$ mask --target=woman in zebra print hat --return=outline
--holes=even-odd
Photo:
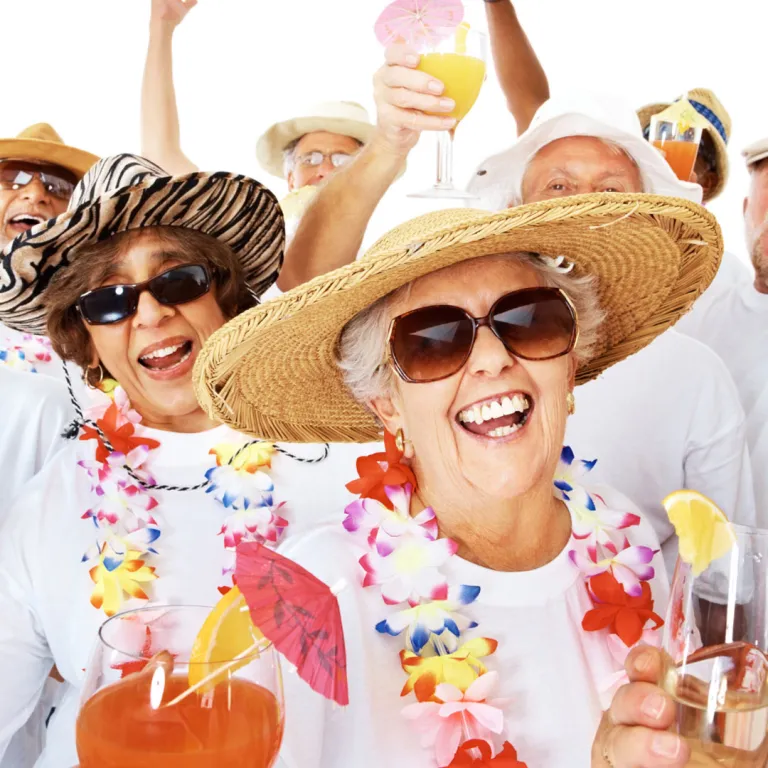
[[[231,583],[235,547],[243,539],[275,544],[285,535],[321,524],[319,509],[339,510],[350,500],[342,482],[355,475],[356,446],[334,446],[331,462],[328,446],[291,446],[260,443],[209,419],[195,400],[191,373],[204,342],[274,282],[283,257],[284,223],[275,196],[253,179],[226,173],[197,173],[174,178],[143,158],[124,155],[100,161],[78,186],[67,213],[33,229],[13,241],[0,258],[0,320],[25,331],[48,334],[61,358],[78,363],[94,392],[94,404],[80,413],[78,438],[52,460],[0,518],[0,680],[0,761],[10,738],[34,710],[43,683],[54,663],[65,680],[65,693],[50,722],[40,766],[70,768],[78,762],[73,738],[83,672],[102,621],[116,612],[151,604],[214,604]],[[0,431],[0,461],[14,439]],[[318,506],[318,497],[336,501]]]

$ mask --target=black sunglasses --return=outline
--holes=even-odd
[[[577,313],[566,294],[557,288],[531,288],[511,292],[500,297],[485,318],[475,318],[459,307],[444,305],[422,307],[397,317],[392,322],[389,335],[388,360],[402,380],[412,383],[429,383],[447,378],[458,372],[469,359],[480,327],[488,327],[501,342],[510,354],[523,359],[535,361],[553,359],[567,354],[575,347],[578,337]]]
[[[81,295],[78,301],[78,308],[85,322],[91,325],[102,325],[118,323],[134,315],[137,311],[140,295],[147,290],[159,303],[168,306],[179,305],[193,301],[208,293],[211,287],[211,275],[204,265],[190,264],[171,268],[143,283],[111,285],[92,290]]]
[[[55,197],[68,203],[78,182],[77,178],[74,174],[59,166],[44,164],[38,164],[13,160],[1,160],[0,165],[0,190],[17,190],[27,186],[37,177],[47,192]]]

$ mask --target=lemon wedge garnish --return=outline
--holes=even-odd
[[[458,54],[467,54],[467,40],[470,29],[470,24],[466,22],[462,22],[457,28],[455,38],[455,52]]]
[[[692,566],[693,575],[697,576],[704,572],[713,562],[727,554],[736,542],[735,534],[725,515],[709,498],[695,491],[681,490],[670,494],[662,503],[679,539],[679,554],[682,560]]]
[[[215,676],[201,688],[202,692],[212,690],[216,684],[225,680],[238,669],[248,664],[259,654],[255,651],[232,666],[231,661],[251,648],[264,637],[251,621],[245,598],[236,586],[222,597],[207,617],[194,642],[190,658],[188,677],[189,686],[193,687],[222,667],[221,677]]]

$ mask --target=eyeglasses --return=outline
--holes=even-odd
[[[313,151],[297,157],[297,163],[303,166],[310,167],[319,167],[326,159],[330,159],[331,163],[334,168],[338,168],[343,166],[351,160],[353,156],[347,153],[339,152],[328,154],[318,151]]]
[[[168,306],[180,305],[196,300],[207,293],[211,286],[211,277],[205,266],[192,264],[174,267],[142,283],[105,286],[82,294],[78,301],[78,308],[84,320],[91,325],[102,325],[118,323],[132,316],[137,312],[140,295],[146,290],[161,304]]]
[[[411,311],[394,319],[390,327],[388,353],[390,362],[402,380],[412,383],[427,383],[445,379],[460,371],[469,359],[480,327],[488,327],[511,355],[527,360],[538,361],[556,358],[567,354],[574,348],[578,338],[577,314],[567,295],[557,288],[529,288],[508,293],[497,300],[486,317],[474,318],[461,308],[448,305],[428,306]]]
[[[70,199],[78,182],[77,177],[65,169],[54,165],[45,165],[13,160],[0,161],[0,190],[18,190],[28,185],[37,177],[47,192],[53,196],[66,202]]]

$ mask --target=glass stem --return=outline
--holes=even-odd
[[[436,187],[443,189],[453,189],[453,148],[454,130],[451,131],[443,131],[438,134],[437,153],[437,178]]]

